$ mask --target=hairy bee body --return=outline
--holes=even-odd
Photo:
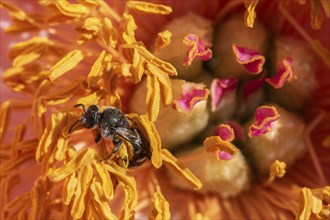
[[[78,104],[74,107],[83,106],[84,112],[81,116],[71,127],[69,133],[75,125],[79,122],[86,128],[93,129],[98,128],[99,132],[95,140],[96,143],[100,141],[101,137],[111,140],[115,146],[109,156],[102,160],[105,160],[111,157],[121,148],[123,141],[126,141],[130,143],[133,149],[132,150],[133,154],[131,158],[128,158],[128,167],[133,167],[141,165],[147,158],[150,159],[151,155],[150,149],[150,145],[149,141],[145,138],[143,134],[133,122],[125,116],[125,114],[117,108],[113,107],[109,107],[105,108],[103,112],[100,112],[98,106],[92,105],[85,109],[84,105]]]

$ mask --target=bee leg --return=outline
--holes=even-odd
[[[95,143],[98,143],[99,142],[101,138],[101,134],[99,133],[95,139]]]
[[[71,133],[73,129],[80,121],[79,118],[78,120],[74,122],[71,126],[68,131],[68,133]]]
[[[114,139],[113,142],[115,145],[115,147],[113,148],[111,153],[105,158],[100,161],[103,161],[113,157],[114,154],[119,150],[122,145],[122,141],[117,139]]]
[[[85,114],[86,114],[86,110],[84,105],[79,103],[79,104],[74,105],[74,108],[80,107],[81,106],[82,107]]]

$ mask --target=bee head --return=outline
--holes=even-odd
[[[98,119],[99,109],[96,105],[92,105],[88,107],[87,110],[84,110],[84,114],[79,119],[82,124],[87,128],[93,128],[97,126],[98,124]]]
[[[75,125],[80,122],[84,127],[89,128],[94,128],[98,125],[99,113],[99,109],[96,105],[92,105],[87,108],[87,110],[86,110],[84,105],[82,104],[78,104],[73,107],[82,107],[84,111],[84,112],[78,120],[70,127],[69,132],[71,133],[72,130]]]

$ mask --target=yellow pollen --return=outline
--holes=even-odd
[[[150,220],[151,219],[161,220],[164,219],[170,219],[171,215],[170,214],[169,204],[166,200],[163,195],[160,191],[159,187],[157,187],[157,191],[154,194],[154,199],[153,204],[154,202],[154,208],[150,211],[148,216]]]
[[[158,33],[157,36],[155,43],[155,49],[156,51],[165,47],[170,44],[171,40],[172,34],[169,30],[165,30],[165,31]]]
[[[329,202],[330,186],[326,186],[326,187],[315,189],[310,189],[306,187],[302,188],[300,193],[299,202],[299,207],[296,220],[297,219],[301,220],[310,219],[327,219],[330,217],[329,206],[330,206]]]
[[[257,5],[259,1],[260,0],[244,0],[245,8],[246,6],[246,11],[244,15],[245,21],[246,26],[252,28],[253,28],[254,22],[255,18],[256,20],[256,15],[255,8]]]
[[[62,0],[60,1],[55,1],[55,5],[61,13],[67,16],[71,17],[80,18],[88,15],[89,13],[89,8],[81,4],[72,4],[70,3],[66,0]]]
[[[279,161],[277,160],[271,164],[270,169],[270,176],[274,176],[278,178],[282,178],[286,172],[286,166],[285,162]]]
[[[126,5],[127,8],[138,11],[138,12],[155,14],[159,14],[164,15],[169,14],[172,12],[172,8],[168,6],[146,2],[140,1],[128,1]]]
[[[83,60],[83,56],[82,51],[78,50],[74,50],[68,53],[68,54],[55,64],[49,72],[49,76],[50,80],[54,81],[55,80],[59,77],[71,70],[75,67]]]

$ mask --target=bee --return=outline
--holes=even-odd
[[[101,161],[111,158],[122,146],[124,140],[130,143],[132,147],[133,155],[132,157],[128,159],[128,167],[133,167],[141,165],[145,160],[151,158],[150,143],[137,126],[134,121],[125,116],[123,112],[117,108],[113,107],[107,107],[100,113],[99,107],[95,105],[91,105],[86,109],[83,104],[78,104],[73,107],[82,107],[84,112],[80,117],[69,129],[69,133],[71,133],[74,126],[80,123],[86,128],[90,129],[94,129],[98,128],[99,132],[95,139],[95,143],[98,143],[102,137],[110,140],[113,142],[114,146],[110,155],[103,159]]]

